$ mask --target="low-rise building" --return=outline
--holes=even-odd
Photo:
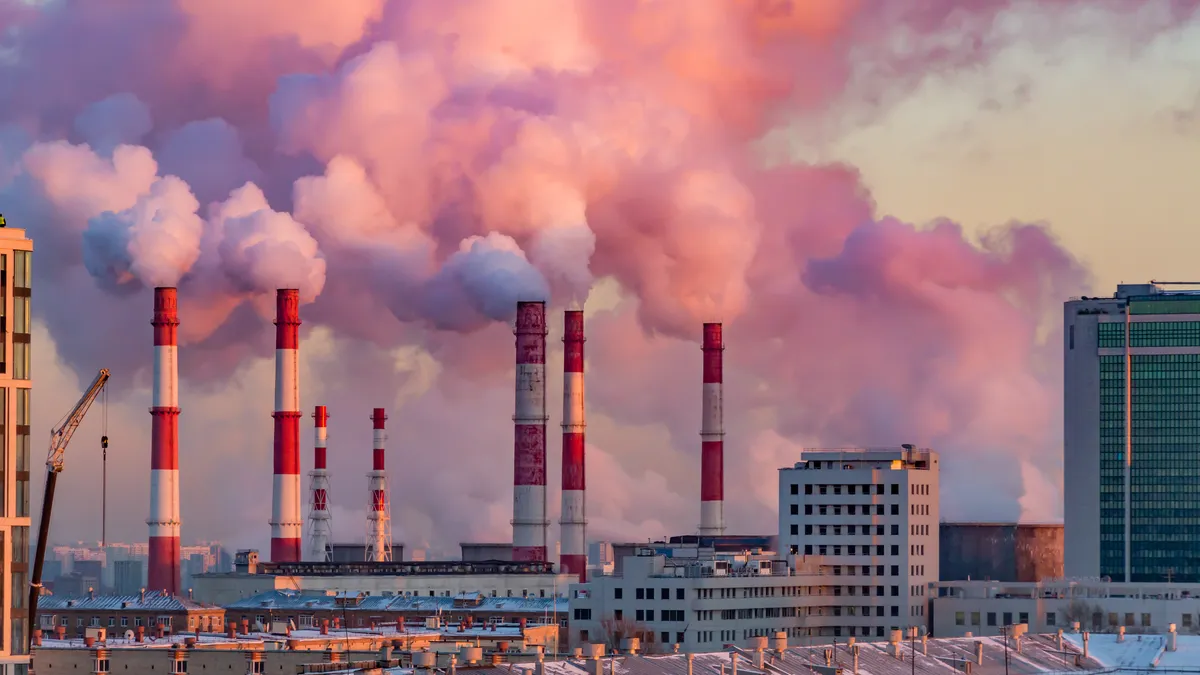
[[[130,595],[95,595],[73,596],[51,595],[40,597],[38,611],[40,629],[53,633],[59,627],[65,628],[65,635],[83,637],[88,628],[104,628],[112,635],[125,635],[127,631],[134,632],[140,627],[153,635],[160,626],[166,634],[202,631],[221,631],[224,625],[225,610],[219,607],[157,592],[144,592]]]
[[[844,598],[840,580],[815,568],[794,569],[770,556],[666,556],[649,547],[635,556],[623,559],[620,576],[593,576],[588,583],[571,586],[569,644],[573,647],[599,642],[616,648],[624,638],[638,637],[647,652],[703,651],[781,632],[789,637],[826,642],[835,638],[834,617],[840,615]]]
[[[464,593],[481,593],[488,597],[507,598],[550,598],[563,593],[568,586],[578,580],[577,575],[555,573],[554,564],[546,562],[472,561],[410,561],[341,563],[302,562],[288,563],[260,563],[255,551],[243,551],[238,553],[234,573],[199,574],[193,578],[193,597],[204,602],[222,606],[269,591],[288,590],[311,592],[338,591],[353,589],[374,595],[418,595],[428,597],[452,597]]]
[[[1126,633],[1164,633],[1174,623],[1180,633],[1200,633],[1200,584],[1138,583],[1129,584],[1096,580],[1061,580],[1040,582],[991,582],[987,581],[941,582],[930,586],[933,597],[933,635],[940,637],[1001,635],[1006,626],[1025,623],[1031,632],[1053,632],[1059,629],[1070,630],[1077,621],[1081,630],[1093,632],[1116,632],[1123,628]]]

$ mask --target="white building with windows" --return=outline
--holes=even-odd
[[[622,638],[639,637],[645,653],[670,653],[678,646],[680,651],[699,652],[721,650],[727,644],[744,645],[751,637],[772,637],[780,631],[806,645],[834,639],[831,632],[823,628],[830,623],[840,600],[834,578],[814,567],[796,570],[774,556],[714,555],[701,549],[682,547],[669,556],[649,547],[622,561],[621,576],[594,575],[588,583],[571,585],[568,646],[575,647],[593,643],[619,649]]]
[[[804,565],[815,557],[821,571],[844,580],[838,588],[842,603],[836,614],[841,620],[833,629],[836,636],[882,639],[893,630],[916,626],[929,627],[929,584],[939,579],[939,458],[936,452],[907,445],[895,449],[805,450],[799,463],[780,469],[779,547],[795,564]]]

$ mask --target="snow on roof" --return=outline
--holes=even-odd
[[[39,600],[39,611],[101,611],[134,610],[176,612],[217,609],[215,605],[208,605],[188,599],[159,592],[146,592],[143,596],[139,594],[123,595],[72,596],[56,595],[42,596]]]
[[[359,599],[358,604],[345,607],[349,610],[428,612],[432,614],[441,611],[470,612],[483,613],[492,612],[561,613],[565,615],[570,603],[567,598],[515,597],[484,597],[480,604],[466,607],[455,607],[456,597],[461,603],[464,598],[471,598],[472,594],[461,594],[455,597],[439,596],[396,595],[392,596],[368,595],[357,592],[340,592],[336,595],[314,592],[307,593],[285,590],[272,590],[226,604],[225,609],[229,611],[249,612],[262,609],[289,610],[340,610],[344,606],[338,603],[339,599]]]
[[[436,640],[443,634],[435,630],[409,630],[401,633],[393,626],[384,626],[376,629],[361,628],[331,629],[327,635],[322,635],[318,629],[292,630],[290,636],[260,632],[253,632],[230,639],[225,634],[211,633],[200,634],[196,641],[202,646],[233,645],[248,647],[259,646],[267,642],[285,643],[289,640],[327,642],[331,640],[370,638],[391,639],[399,638]],[[183,648],[185,638],[196,638],[196,634],[192,633],[156,638],[147,635],[142,643],[135,639],[129,640],[112,633],[105,642],[96,642],[96,647],[112,649],[160,649]],[[85,649],[84,638],[75,638],[60,640],[45,635],[39,649]]]
[[[1118,635],[1090,633],[1088,645],[1089,656],[1104,667],[1117,670],[1124,669],[1144,669],[1153,668],[1167,673],[1175,669],[1200,670],[1200,635],[1176,635],[1176,651],[1167,651],[1167,635],[1126,635],[1123,642],[1118,642]],[[1082,646],[1082,634],[1063,635],[1076,649]]]

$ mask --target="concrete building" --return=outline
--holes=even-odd
[[[384,593],[452,597],[461,593],[477,593],[497,597],[551,597],[565,593],[570,584],[578,580],[576,576],[555,573],[551,562],[482,562],[450,561],[370,563],[365,562],[349,563],[259,563],[256,550],[238,552],[235,572],[196,575],[193,579],[194,597],[200,601],[223,606],[238,600],[274,590],[331,591],[353,589],[376,595]]]
[[[933,634],[940,637],[1000,635],[1004,626],[1026,623],[1031,632],[1051,632],[1061,629],[1070,630],[1074,622],[1079,622],[1081,630],[1093,632],[1164,633],[1173,625],[1183,634],[1200,634],[1200,584],[1177,584],[1155,583],[1131,584],[1097,581],[1064,581],[1038,583],[973,581],[969,582],[943,582],[933,585]]]
[[[114,580],[113,588],[116,595],[130,595],[137,594],[144,585],[145,573],[146,575],[144,560],[118,560],[113,563],[114,572],[113,576]]]
[[[1200,375],[1200,290],[1175,291],[1162,284],[1121,284],[1112,298],[1079,298],[1064,303],[1064,430],[1065,574],[1069,577],[1107,577],[1119,581],[1146,582],[1171,581],[1200,582],[1200,493],[1193,488],[1200,465],[1200,388],[1193,384]]]
[[[478,562],[489,561],[512,561],[512,545],[508,543],[477,543],[465,542],[460,544],[462,561]]]
[[[822,570],[835,576],[850,577],[845,584],[852,598],[846,598],[843,616],[844,635],[883,637],[887,631],[928,623],[928,586],[939,576],[939,454],[908,445],[895,449],[833,450],[805,450],[799,463],[779,470],[779,546],[792,560],[804,560],[816,555]]]
[[[31,371],[31,261],[33,244],[22,229],[0,226],[0,310],[4,329],[0,341],[0,440],[3,445],[0,487],[0,568],[3,574],[0,613],[0,675],[26,672],[28,661],[27,636],[30,539],[30,476],[41,463],[33,464],[31,458],[30,426],[32,378]]]
[[[1063,578],[1063,526],[1058,524],[994,523],[943,523],[939,525],[939,547],[940,551],[939,572],[940,581],[986,580],[1010,582],[1015,581],[1033,582]]]
[[[196,602],[184,598],[153,592],[135,594],[118,596],[93,594],[75,597],[58,595],[45,596],[39,600],[38,616],[40,629],[47,632],[55,632],[58,627],[65,628],[65,636],[84,637],[88,628],[104,628],[114,635],[140,630],[154,636],[160,628],[164,634],[203,631],[221,631],[224,626],[225,609]]]

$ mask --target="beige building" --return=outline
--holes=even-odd
[[[128,630],[153,635],[161,629],[166,635],[199,631],[223,631],[225,624],[225,609],[196,602],[187,599],[159,593],[143,591],[133,595],[91,595],[79,597],[43,596],[39,601],[38,616],[40,629],[47,633],[63,632],[66,636],[84,637],[88,629],[105,628],[111,635],[125,635]]]
[[[933,619],[932,634],[937,637],[992,636],[1000,635],[1004,627],[1024,623],[1035,633],[1052,633],[1059,629],[1070,630],[1074,622],[1079,622],[1081,630],[1093,632],[1116,632],[1123,627],[1127,633],[1164,633],[1174,623],[1181,634],[1200,633],[1200,584],[1179,584],[1157,583],[1131,584],[1097,581],[1074,581],[1064,580],[1038,583],[973,581],[967,582],[944,582],[933,584],[930,591],[933,596]]]
[[[0,448],[4,448],[0,460],[0,546],[0,569],[4,570],[0,598],[4,620],[0,626],[0,675],[23,674],[28,669],[27,641],[30,528],[30,467],[31,344],[31,258],[33,244],[22,229],[0,226],[0,330]]]

